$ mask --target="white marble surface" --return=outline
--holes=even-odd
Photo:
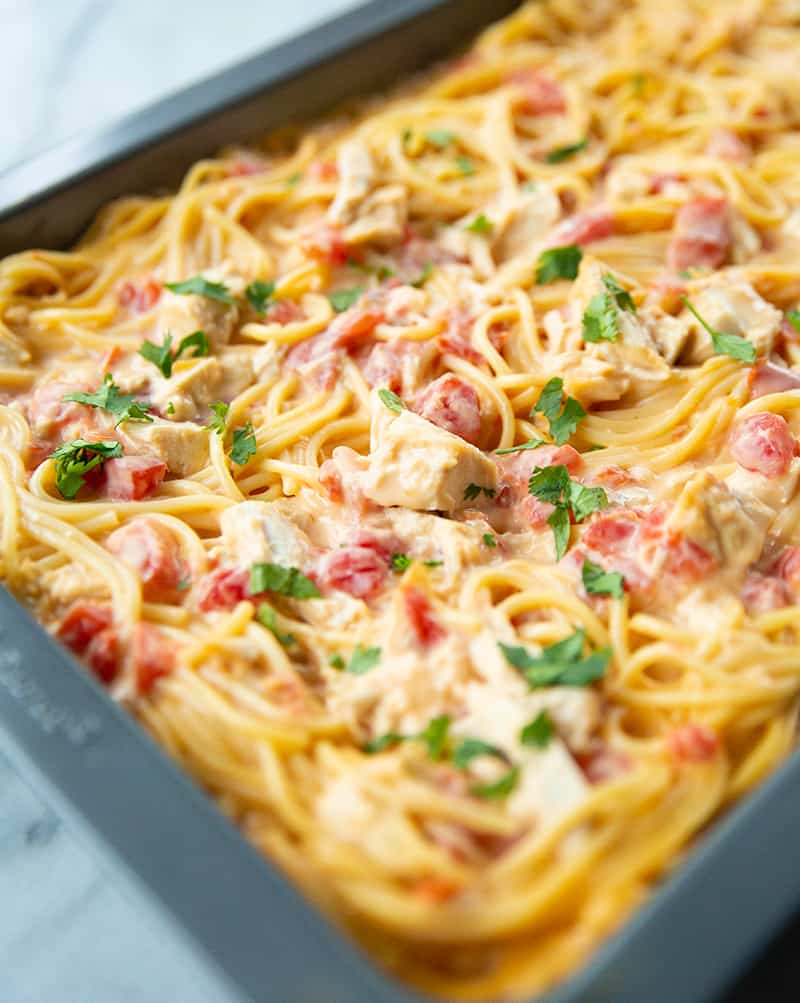
[[[345,9],[359,6],[355,0],[305,0],[301,3],[203,0],[0,0],[3,52],[0,62],[0,94],[11,96],[0,118],[0,170],[68,137],[130,111]],[[45,802],[29,789],[0,752],[0,1003],[222,1003],[215,990],[203,983],[168,932],[123,896]]]

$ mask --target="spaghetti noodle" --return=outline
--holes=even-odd
[[[390,968],[427,990],[458,1000],[506,998],[545,988],[568,973],[625,917],[711,820],[776,767],[794,748],[800,676],[800,555],[797,439],[800,378],[800,13],[790,0],[582,3],[554,0],[529,5],[485,32],[466,56],[365,105],[194,165],[175,196],[123,198],[106,208],[74,251],[28,251],[0,263],[0,497],[3,580],[209,791],[242,830]]]

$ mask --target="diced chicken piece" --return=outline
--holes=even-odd
[[[609,237],[615,233],[615,222],[613,214],[607,206],[601,205],[568,218],[558,225],[551,233],[547,241],[547,247],[554,247],[575,244],[581,246]]]
[[[704,549],[713,556],[721,569],[737,574],[741,573],[760,556],[774,512],[756,499],[735,494],[724,482],[718,480],[706,470],[693,476],[686,485],[665,524],[666,533],[678,533]]]
[[[254,382],[255,376],[253,362],[253,351],[249,348],[228,348],[219,353],[218,357],[221,368],[220,378],[215,390],[216,395],[215,400],[230,401]]]
[[[155,375],[150,374],[152,381],[151,400],[156,408],[176,421],[190,421],[196,418],[200,412],[205,410],[210,402],[220,399],[219,389],[223,376],[223,367],[216,357],[205,357],[197,359],[181,360],[174,365],[171,377],[165,380]]]
[[[124,427],[124,435],[135,447],[150,455],[155,455],[165,463],[169,473],[179,477],[188,477],[202,469],[209,463],[209,431],[191,422],[173,422],[155,419],[151,424],[127,422]]]
[[[13,334],[0,322],[0,363],[0,367],[19,367],[31,360],[31,355],[21,339]]]
[[[736,470],[725,478],[726,484],[737,496],[754,499],[769,507],[776,514],[780,513],[795,495],[800,477],[800,458],[795,457],[791,459],[783,473],[774,477],[766,477],[760,472],[753,472],[739,465]]]
[[[587,406],[595,403],[617,401],[630,392],[638,397],[649,394],[670,376],[670,368],[658,352],[651,348],[617,341],[586,345],[585,351],[564,353],[553,357],[554,370],[562,373],[566,391]]]
[[[710,326],[721,333],[745,337],[755,346],[758,355],[769,355],[781,326],[782,313],[760,296],[747,281],[729,274],[713,276],[701,285],[697,292],[692,294],[691,301],[697,311]],[[691,330],[691,337],[681,354],[680,361],[692,364],[701,364],[713,355],[713,347],[710,335],[687,310],[681,315]]]
[[[156,519],[143,516],[134,518],[110,534],[105,543],[107,549],[138,575],[146,591],[152,594],[173,589],[185,578],[186,569],[181,558],[179,539],[165,525]]]
[[[343,240],[348,245],[369,242],[388,247],[402,239],[407,216],[406,193],[401,185],[377,186],[377,176],[373,159],[367,147],[360,140],[353,140],[342,144],[337,158],[339,185],[336,196],[328,209],[327,218],[330,223],[343,228]]]
[[[706,155],[738,162],[744,162],[752,155],[751,147],[733,131],[724,127],[718,127],[711,131],[705,150]]]
[[[667,252],[667,263],[672,270],[677,272],[693,267],[716,269],[727,262],[733,242],[730,208],[726,199],[714,197],[698,197],[684,204],[678,211],[675,218],[672,237]]]
[[[495,226],[492,232],[492,253],[497,264],[502,264],[519,255],[534,259],[546,236],[558,220],[561,209],[557,194],[549,185],[540,182],[533,191],[519,190],[495,211],[491,211],[490,217]]]
[[[759,473],[768,478],[779,477],[786,472],[795,453],[797,442],[789,429],[787,422],[782,416],[767,411],[750,415],[738,424],[732,432],[730,445],[731,453],[738,464],[747,470]]]
[[[49,598],[59,604],[65,605],[81,599],[99,599],[107,595],[107,585],[101,577],[89,571],[87,567],[69,563],[45,574],[42,584]]]
[[[171,333],[174,346],[188,335],[200,329],[206,334],[212,352],[216,351],[229,342],[237,325],[239,318],[239,310],[235,304],[227,304],[204,296],[175,294],[165,289],[159,304],[157,330]],[[233,283],[229,277],[222,276],[221,280],[233,291],[239,291],[237,287],[242,285],[241,281]],[[212,276],[210,271],[204,276],[211,281],[220,281],[220,277]]]
[[[220,522],[223,544],[227,553],[237,565],[249,567],[252,563],[274,563],[289,567],[309,568],[313,559],[312,546],[306,534],[300,529],[271,502],[248,501],[230,507],[221,514]]]
[[[479,443],[481,432],[481,408],[480,399],[475,389],[470,383],[451,373],[446,373],[432,382],[416,397],[415,408],[417,413],[440,428],[450,432],[475,445]]]
[[[110,499],[127,501],[143,499],[159,487],[166,475],[166,464],[157,457],[142,455],[116,457],[106,462],[103,469],[105,484],[105,493]]]
[[[387,506],[400,505],[412,509],[454,511],[464,506],[466,488],[475,485],[492,495],[495,491],[497,478],[495,464],[479,450],[462,439],[407,410],[397,414],[387,408],[374,391],[372,399],[371,449],[368,465],[362,484],[365,496],[380,505]]]
[[[415,393],[427,379],[434,361],[439,353],[437,345],[430,340],[420,342],[396,337],[392,341],[376,343],[371,349],[363,364],[362,371],[365,379],[371,387],[390,389],[403,397],[408,397]]]

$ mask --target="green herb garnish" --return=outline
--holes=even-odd
[[[497,543],[496,539],[493,535],[489,533],[485,533],[482,537],[482,541],[486,547],[494,548],[497,547]]]
[[[364,291],[363,287],[354,287],[350,289],[340,290],[327,295],[329,300],[335,312],[341,313],[349,309],[360,299]]]
[[[347,663],[345,670],[348,674],[357,675],[363,675],[375,667],[380,660],[381,654],[381,647],[365,647],[357,645]]]
[[[267,602],[263,602],[259,604],[256,616],[259,622],[271,632],[283,647],[290,647],[296,643],[296,639],[292,634],[281,631],[277,623],[276,611]]]
[[[571,480],[566,466],[558,465],[544,468],[535,468],[529,480],[529,492],[541,500],[555,506],[547,521],[554,533],[556,559],[561,560],[568,546],[570,530],[569,513],[571,509],[576,522],[581,522],[589,515],[608,506],[608,500],[605,492],[601,487],[590,488]]]
[[[536,403],[531,412],[531,418],[537,412],[542,414],[548,420],[550,433],[557,445],[561,446],[575,433],[578,424],[586,415],[584,408],[575,398],[567,397],[562,409],[563,379],[559,377],[553,377],[544,386]]]
[[[148,413],[151,409],[149,405],[142,401],[137,401],[134,394],[120,394],[120,388],[115,384],[111,374],[106,374],[100,387],[93,393],[71,393],[64,396],[64,401],[80,403],[93,407],[102,409],[118,416],[115,428],[125,421],[153,422],[152,416]]]
[[[523,728],[520,734],[520,741],[522,745],[544,748],[550,743],[555,731],[553,723],[546,709],[542,709],[530,723]]]
[[[257,445],[253,427],[251,422],[247,422],[246,426],[234,430],[233,435],[232,447],[229,454],[232,461],[238,465],[244,465],[257,453]]]
[[[171,378],[174,363],[184,354],[192,350],[192,355],[196,357],[207,356],[209,352],[209,343],[206,335],[201,329],[188,335],[181,340],[175,352],[172,352],[172,337],[170,333],[166,334],[161,346],[149,341],[143,342],[139,349],[139,354],[148,361],[153,362],[165,378]]]
[[[482,494],[491,499],[495,496],[496,489],[478,485],[474,483],[470,483],[464,491],[463,500],[466,501],[472,501],[479,497]]]
[[[396,572],[405,572],[412,563],[412,559],[408,557],[408,555],[401,553],[394,553],[391,557],[390,565],[392,570]]]
[[[391,390],[386,388],[378,389],[378,397],[387,409],[399,414],[405,409],[405,405],[401,398]]]
[[[714,352],[719,355],[726,355],[736,360],[752,364],[756,358],[756,349],[754,344],[746,338],[717,331],[704,320],[686,296],[682,296],[681,300],[711,337]]]
[[[215,432],[220,436],[224,436],[226,431],[226,422],[229,409],[229,404],[221,401],[214,402],[209,405],[213,415],[207,427]]]
[[[541,252],[537,260],[536,273],[536,284],[546,284],[561,279],[574,280],[577,276],[583,253],[580,247],[575,245],[567,245],[548,249]]]
[[[270,563],[255,563],[251,567],[250,591],[253,596],[266,592],[271,592],[292,598],[298,599],[319,598],[320,593],[315,583],[296,568]]]
[[[569,686],[585,686],[603,678],[612,656],[611,647],[606,647],[584,656],[585,631],[580,628],[563,640],[544,648],[539,656],[532,656],[524,647],[508,645],[499,642],[499,646],[506,660],[523,675],[531,688],[538,688],[558,685]]]
[[[62,496],[67,499],[73,499],[85,482],[85,474],[96,468],[101,467],[109,459],[122,456],[122,446],[115,440],[109,440],[93,442],[82,439],[78,439],[68,443],[62,444],[51,455],[55,469],[56,485]]]
[[[174,283],[165,283],[166,288],[174,293],[184,295],[199,295],[229,305],[235,305],[235,300],[229,291],[228,287],[221,283],[210,281],[199,274],[183,281]]]
[[[609,292],[597,293],[590,299],[582,319],[582,333],[584,341],[594,343],[605,341],[616,342],[618,335],[618,322],[616,306],[612,296]]]
[[[623,598],[623,576],[617,572],[607,572],[601,567],[587,558],[584,562],[582,569],[582,580],[587,593],[601,595],[608,595],[618,599]]]
[[[585,137],[574,143],[561,146],[553,149],[546,154],[545,159],[547,163],[552,164],[560,163],[587,149],[589,138]]]
[[[479,234],[487,234],[492,232],[494,225],[482,212],[463,228],[467,231]]]
[[[275,286],[275,282],[271,281],[267,282],[259,280],[255,280],[248,285],[245,290],[245,295],[252,308],[258,313],[263,315],[274,294]]]
[[[508,795],[512,793],[518,783],[520,771],[518,766],[513,766],[497,781],[493,783],[473,785],[470,789],[470,793],[474,796],[482,799],[493,800],[507,797]]]

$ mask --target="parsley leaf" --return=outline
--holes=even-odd
[[[378,389],[378,396],[382,403],[390,410],[398,414],[405,410],[405,405],[401,398],[391,390],[386,388]]]
[[[601,487],[587,487],[577,482],[571,481],[569,491],[568,503],[577,522],[581,522],[594,512],[608,507],[608,500],[605,490]]]
[[[554,725],[546,709],[542,709],[532,721],[523,728],[520,734],[520,741],[522,745],[544,748],[548,745],[554,733]]]
[[[599,487],[590,488],[571,480],[566,466],[556,465],[551,467],[535,468],[529,479],[529,492],[540,500],[555,506],[547,521],[553,531],[555,544],[556,559],[561,560],[568,546],[570,533],[570,523],[569,514],[570,508],[577,522],[581,522],[589,515],[608,506],[607,496],[603,488]]]
[[[380,660],[381,654],[381,647],[364,647],[359,644],[354,650],[345,668],[346,673],[354,675],[361,675],[365,674],[375,667]]]
[[[183,281],[174,283],[165,283],[166,288],[176,294],[187,295],[193,294],[203,296],[228,305],[234,305],[235,301],[228,289],[223,283],[219,283],[208,280],[201,275],[197,275]]]
[[[463,228],[467,231],[479,234],[486,234],[491,233],[494,228],[494,224],[481,212],[468,224]]]
[[[247,285],[245,291],[245,295],[249,303],[257,313],[263,315],[269,302],[273,296],[275,288],[275,281],[266,282],[261,280],[256,280]]]
[[[514,766],[497,781],[493,783],[473,785],[470,789],[470,792],[473,796],[490,800],[503,798],[512,793],[518,783],[520,770],[518,766]]]
[[[194,348],[193,357],[207,356],[209,352],[209,343],[206,335],[201,329],[184,337],[179,344],[175,352],[171,351],[172,341],[171,333],[167,333],[161,346],[149,341],[143,342],[139,349],[139,354],[157,367],[165,378],[171,378],[174,363],[186,352]]]
[[[681,300],[711,337],[714,352],[719,355],[726,355],[734,359],[748,363],[756,362],[756,349],[754,344],[746,338],[718,331],[710,326],[701,316],[686,296],[682,296]]]
[[[289,187],[294,187],[301,181],[303,177],[303,173],[298,171],[290,175],[286,180],[286,185]]]
[[[175,408],[174,404],[171,400],[166,406],[165,413],[170,415],[175,414]]]
[[[462,176],[473,176],[476,172],[476,168],[474,163],[470,157],[462,155],[455,158],[455,163]]]
[[[612,656],[611,648],[606,647],[584,656],[585,631],[579,627],[573,634],[561,641],[544,648],[539,656],[532,656],[524,647],[507,645],[500,642],[499,646],[506,660],[523,675],[531,689],[556,685],[575,686],[585,686],[603,678]]]
[[[257,453],[257,445],[253,427],[250,421],[243,428],[235,429],[233,433],[233,440],[231,449],[229,454],[232,461],[239,465],[244,465]]]
[[[574,280],[577,276],[583,253],[581,247],[574,245],[567,245],[548,249],[541,252],[537,260],[536,273],[536,284],[547,284],[560,279]]]
[[[443,756],[447,745],[450,722],[449,716],[441,715],[432,719],[424,730],[417,737],[426,744],[429,757],[434,760],[440,760]]]
[[[587,415],[582,405],[574,398],[568,396],[562,410],[563,380],[559,377],[554,377],[547,382],[542,390],[538,399],[531,412],[531,418],[535,412],[542,413],[548,420],[551,434],[558,446],[564,445],[577,428],[578,422]]]
[[[431,568],[436,567],[442,566],[444,562],[441,560],[427,560],[422,562],[423,566]]]
[[[426,283],[433,273],[433,267],[432,262],[429,261],[424,264],[422,271],[418,277],[409,283],[413,288],[421,288]]]
[[[362,295],[364,291],[363,287],[354,287],[350,289],[341,290],[328,294],[328,299],[335,312],[341,313],[352,307]]]
[[[403,553],[394,553],[391,557],[390,565],[392,570],[398,572],[404,572],[412,563],[412,559]]]
[[[571,482],[567,468],[563,465],[556,465],[548,467],[536,467],[529,479],[529,493],[541,500],[555,505],[564,501]]]
[[[148,413],[151,409],[149,405],[142,401],[137,401],[134,394],[120,394],[120,388],[115,384],[111,374],[106,374],[100,387],[93,393],[71,393],[64,396],[64,401],[80,403],[97,408],[103,409],[119,416],[115,428],[125,421],[153,422],[153,417]]]
[[[793,310],[795,309],[787,311],[786,315],[786,319],[796,331],[800,332],[800,310]]]
[[[550,164],[555,164],[560,163],[583,151],[587,148],[589,142],[588,137],[583,137],[582,139],[574,143],[561,146],[553,149],[546,154],[545,161]]]
[[[343,671],[345,667],[345,662],[340,653],[334,653],[329,659],[329,664],[334,668],[340,671]]]
[[[610,293],[605,292],[596,294],[591,298],[583,315],[582,322],[582,333],[584,341],[595,343],[605,340],[613,342],[617,340],[618,334],[617,311]]]
[[[469,483],[464,491],[463,500],[466,501],[472,501],[479,497],[482,493],[489,498],[493,498],[495,494],[495,489],[478,485],[474,483]]]
[[[497,547],[497,542],[495,536],[489,533],[485,533],[482,537],[482,541],[486,547],[495,548]]]
[[[256,615],[259,622],[271,632],[282,646],[286,647],[290,647],[296,643],[296,639],[292,634],[281,631],[277,624],[276,612],[268,603],[262,601],[259,605]]]
[[[55,468],[56,485],[63,498],[72,499],[85,484],[84,475],[93,469],[102,466],[107,459],[122,456],[122,446],[115,440],[109,440],[93,442],[82,439],[78,439],[68,443],[61,444],[51,455]]]
[[[502,448],[495,450],[496,455],[502,455],[525,450],[535,449],[546,444],[545,440],[535,438],[529,440],[526,442],[515,446]]]
[[[316,598],[320,597],[320,593],[315,583],[296,568],[270,563],[254,563],[251,567],[250,591],[253,596],[267,591],[292,598],[301,599]]]
[[[556,561],[560,561],[565,554],[568,547],[571,532],[569,514],[567,508],[558,505],[548,517],[547,522],[553,531]]]
[[[508,763],[508,757],[504,751],[493,745],[478,739],[469,737],[460,741],[454,750],[452,758],[453,764],[457,769],[466,769],[475,758],[482,756],[490,756]]]
[[[608,595],[618,599],[623,598],[623,576],[617,572],[607,572],[601,567],[587,558],[584,561],[582,569],[582,581],[587,593],[601,595]]]
[[[213,402],[209,405],[213,415],[210,422],[207,427],[215,432],[220,436],[224,436],[226,431],[226,422],[229,409],[229,404],[221,401]]]
[[[367,742],[363,748],[367,754],[377,754],[393,746],[401,743],[407,740],[406,736],[393,732],[389,732]]]
[[[455,141],[456,137],[452,131],[443,129],[434,129],[425,133],[425,140],[432,145],[441,149],[445,148]]]
[[[612,297],[617,307],[621,309],[636,313],[636,306],[629,292],[617,282],[617,280],[609,273],[602,273],[602,281],[608,292]]]

